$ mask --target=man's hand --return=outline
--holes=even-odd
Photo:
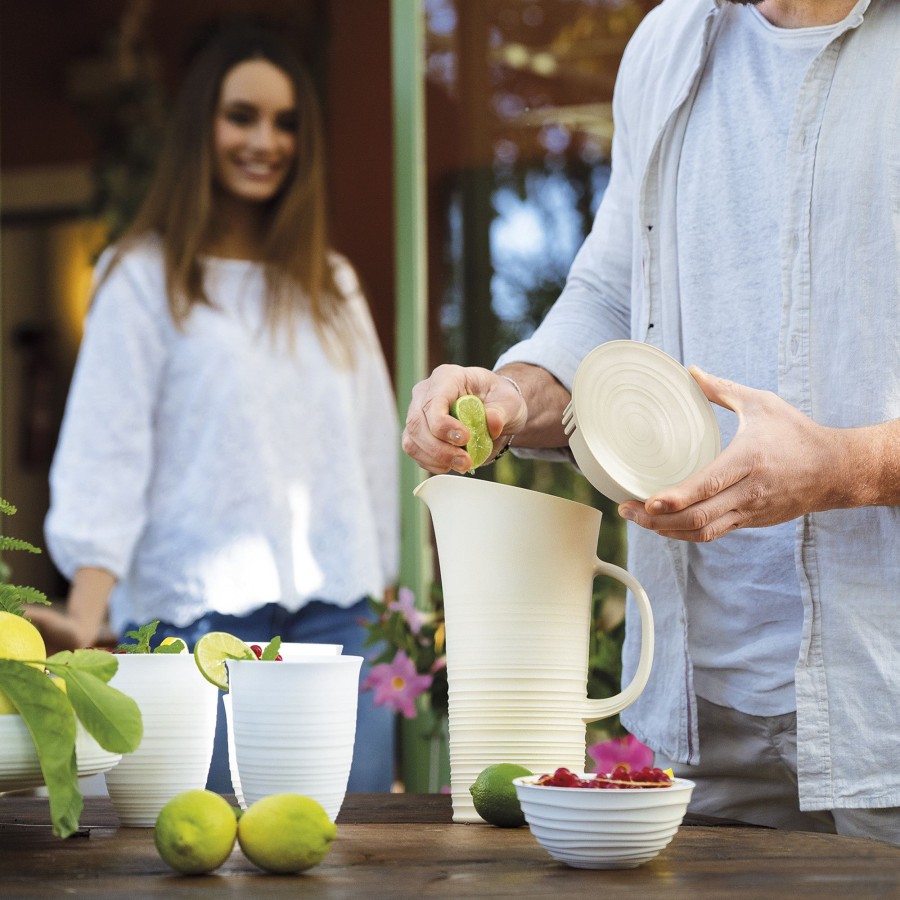
[[[690,370],[710,401],[736,412],[739,424],[733,441],[716,459],[679,485],[650,497],[645,504],[630,500],[619,507],[620,515],[664,536],[695,542],[709,542],[739,528],[768,526],[784,522],[813,511],[858,505],[864,503],[854,494],[853,453],[863,451],[864,429],[835,429],[819,425],[771,392],[755,390],[705,373],[693,366]]]
[[[494,456],[500,451],[512,435],[516,434],[525,426],[528,416],[525,402],[509,380],[487,369],[443,364],[435,369],[431,376],[414,387],[402,439],[403,450],[423,468],[434,474],[445,473],[451,470],[464,473],[471,469],[473,462],[464,448],[470,436],[465,426],[449,414],[450,405],[459,397],[466,394],[477,395],[484,402],[489,433],[494,443]]]

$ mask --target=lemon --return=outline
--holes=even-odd
[[[4,611],[0,611],[0,658],[11,659],[43,660],[46,656],[46,647],[42,636],[36,627],[24,617]],[[3,692],[0,692],[0,714],[17,714],[18,710]],[[43,669],[43,666],[35,664],[35,668]]]
[[[286,793],[268,796],[252,804],[241,816],[238,823],[238,839],[241,849],[249,860],[261,869],[278,874],[288,874],[302,871],[320,863],[327,854],[338,831],[320,803],[303,795]]]
[[[154,841],[161,858],[175,870],[184,874],[200,874],[210,872],[222,865],[232,852],[237,834],[237,817],[235,809],[220,795],[206,790],[189,790],[178,795],[166,803],[159,813],[155,824]]]
[[[194,648],[194,658],[200,672],[208,680],[222,690],[228,690],[228,681],[226,659],[256,659],[249,646],[233,635],[223,632],[210,632],[200,637]]]
[[[529,770],[517,764],[502,763],[489,766],[480,773],[470,790],[476,812],[488,823],[502,827],[520,827],[526,823],[512,780],[518,777],[533,775]]]
[[[493,442],[488,429],[484,405],[481,399],[474,395],[468,394],[460,397],[451,405],[450,414],[464,424],[470,433],[470,437],[465,447],[472,460],[472,467],[471,471],[480,466],[489,458],[493,450]]]
[[[161,641],[160,646],[167,646],[175,644],[180,645],[179,654],[187,653],[187,646],[182,639],[174,637],[167,637]]]

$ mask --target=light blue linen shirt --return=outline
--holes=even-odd
[[[787,201],[779,243],[783,301],[779,325],[778,382],[780,396],[824,426],[860,427],[900,418],[900,1],[859,0],[837,35],[814,60],[802,85],[788,141]],[[570,389],[578,363],[595,345],[620,337],[646,341],[682,360],[674,199],[679,152],[691,104],[720,19],[721,0],[667,0],[647,15],[624,54],[614,97],[615,130],[611,179],[591,232],[574,261],[564,291],[533,336],[505,353],[496,365],[517,361],[542,365]],[[799,791],[801,810],[900,806],[900,767],[896,766],[900,689],[900,507],[869,507],[809,514],[796,521],[795,559],[805,613],[796,675]],[[656,617],[656,657],[648,687],[622,717],[625,726],[648,745],[681,762],[698,762],[701,753],[685,617],[687,546],[629,525],[629,567],[648,591]],[[629,601],[623,677],[629,680],[636,667],[639,635],[634,604]]]

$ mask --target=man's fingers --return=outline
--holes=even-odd
[[[743,387],[735,382],[708,373],[693,364],[687,368],[703,391],[708,400],[724,408],[737,412],[741,403]]]
[[[463,447],[435,435],[424,416],[409,416],[401,440],[402,449],[422,467],[433,474],[441,474],[449,471],[466,472],[471,466],[471,459]],[[458,427],[457,440],[467,441],[467,430],[458,422],[449,417]],[[446,430],[450,431],[454,430],[451,424]]]

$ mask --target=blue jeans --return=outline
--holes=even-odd
[[[181,637],[191,648],[203,634],[213,631],[228,632],[244,640],[266,640],[279,635],[284,642],[336,643],[343,645],[343,655],[365,656],[372,648],[364,648],[365,629],[360,621],[371,618],[368,604],[365,599],[346,609],[320,601],[312,601],[296,613],[289,613],[276,604],[270,604],[246,616],[233,616],[211,612],[184,628],[160,622],[153,641],[154,647],[165,637]],[[359,696],[355,747],[348,787],[348,792],[389,792],[394,778],[395,720],[391,710],[373,705],[373,691],[364,691]],[[227,734],[222,700],[220,695],[214,752],[207,784],[208,789],[229,794],[233,791],[228,767]],[[129,622],[122,631],[137,630],[137,625]],[[369,666],[363,662],[361,681],[366,677]]]

